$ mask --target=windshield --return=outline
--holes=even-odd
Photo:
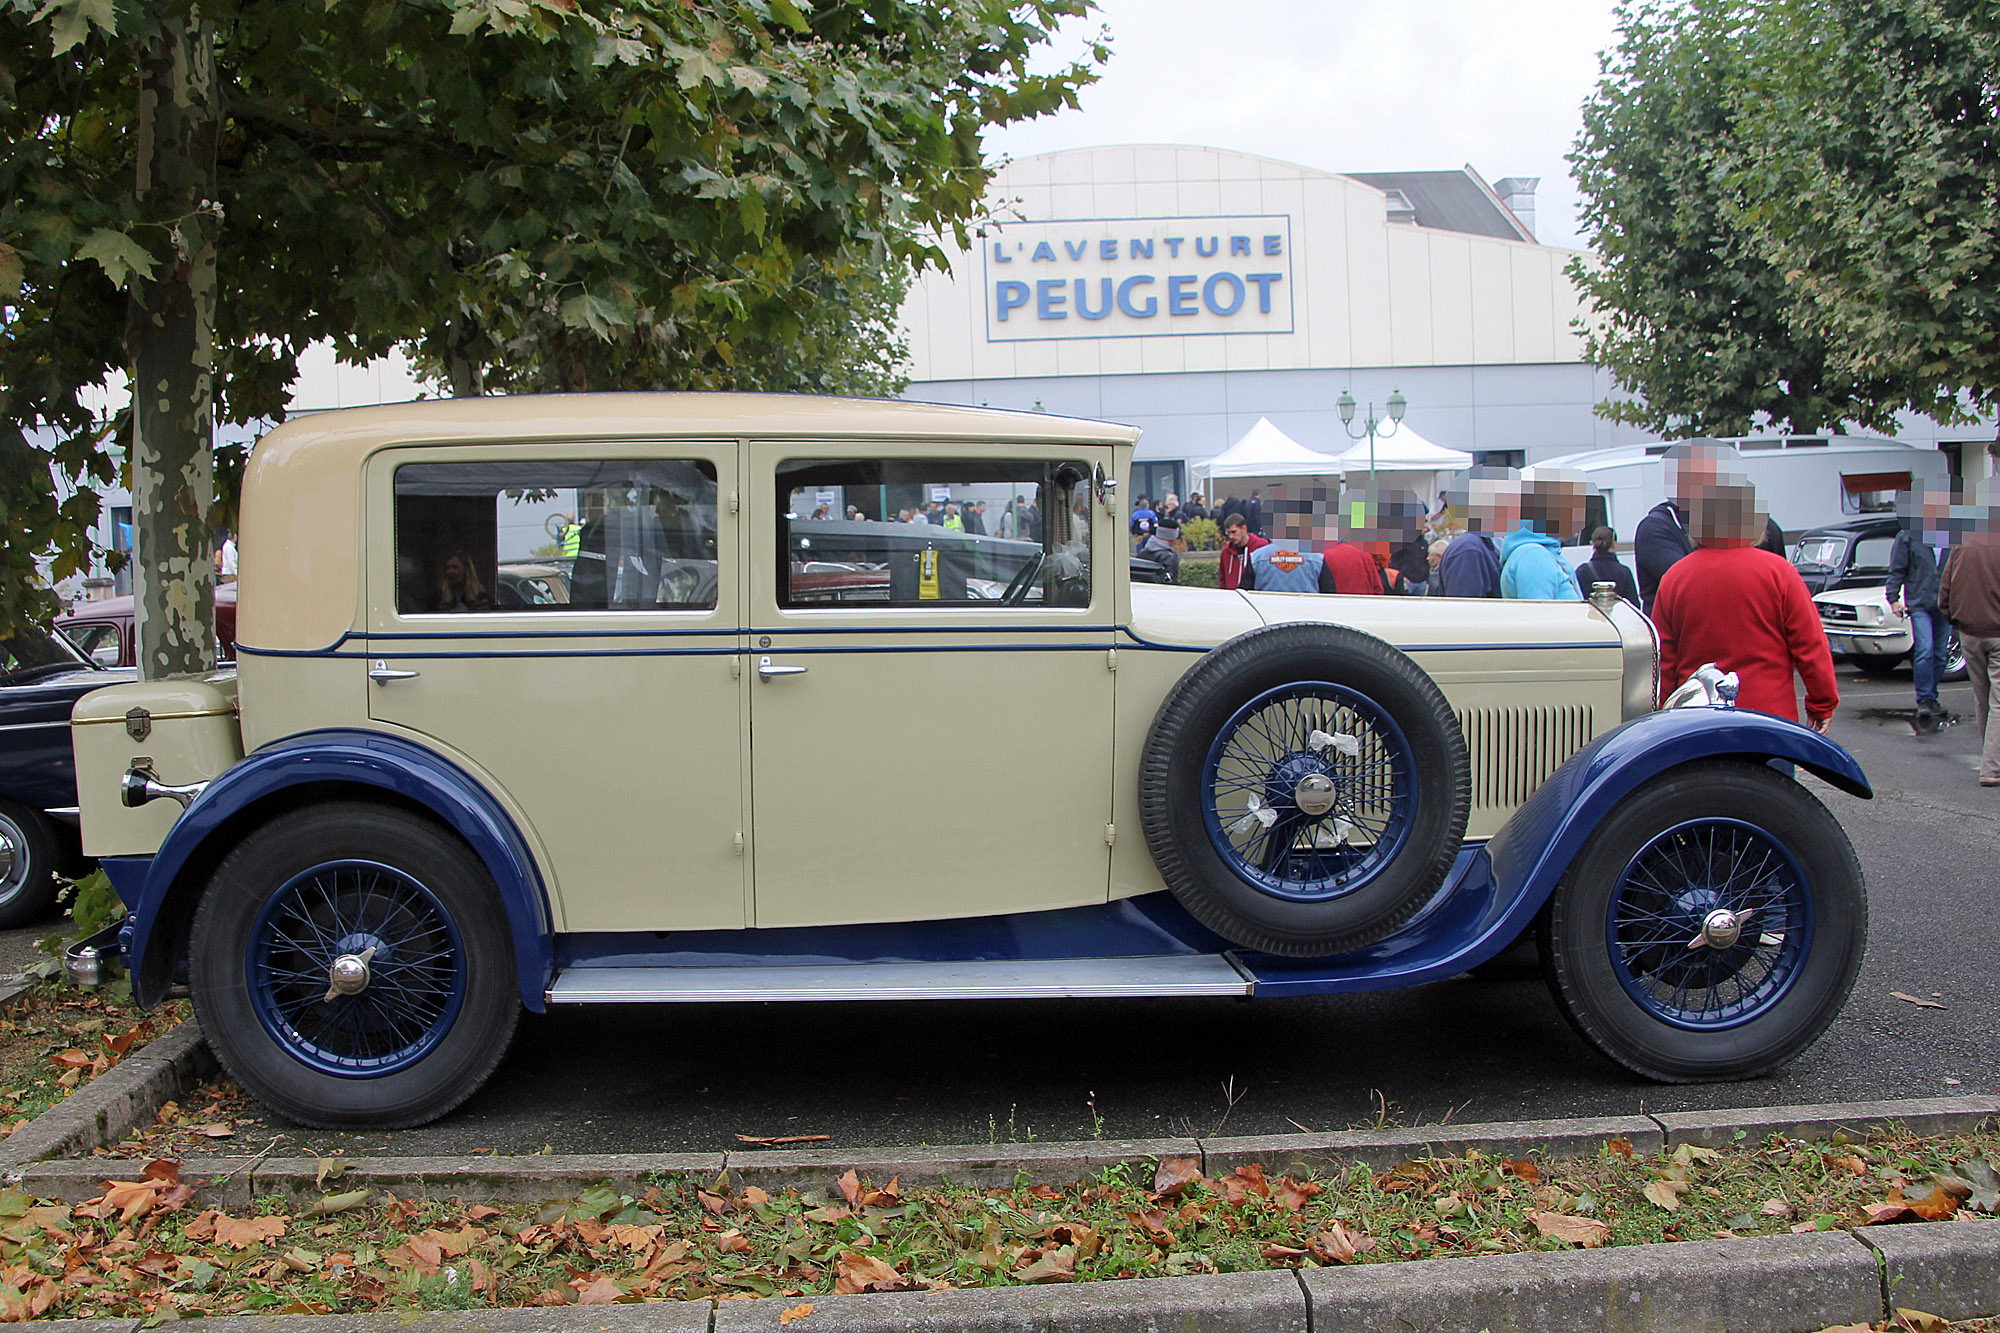
[[[1793,558],[1797,566],[1818,568],[1831,568],[1837,565],[1844,551],[1846,540],[1843,536],[1805,538],[1799,543]]]
[[[61,636],[40,629],[26,628],[0,639],[0,676],[12,676],[52,667],[71,667],[88,664]]]

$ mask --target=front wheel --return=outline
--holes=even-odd
[[[1569,870],[1542,921],[1543,940],[1556,999],[1578,1031],[1610,1059],[1647,1077],[1668,1083],[1754,1078],[1792,1059],[1818,1038],[1839,1011],[1858,974],[1865,948],[1867,911],[1862,872],[1843,829],[1825,807],[1795,781],[1764,766],[1740,761],[1697,764],[1675,770],[1634,792],[1600,825]]]
[[[0,801],[0,928],[11,928],[29,924],[47,914],[56,901],[58,886],[55,873],[57,857],[56,837],[42,816],[11,801]]]
[[[250,836],[221,863],[204,894],[193,924],[189,980],[198,1017],[223,1067],[251,1094],[287,1119],[308,1126],[402,1128],[437,1119],[470,1096],[498,1068],[520,1012],[512,945],[491,880],[468,848],[432,822],[403,811],[359,802],[319,807],[278,819]]]

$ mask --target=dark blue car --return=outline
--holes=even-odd
[[[69,723],[71,709],[79,697],[104,685],[132,679],[134,672],[97,668],[60,635],[31,627],[0,639],[0,929],[24,925],[46,914],[55,901],[59,874],[79,874],[85,867],[77,835],[77,792]]]

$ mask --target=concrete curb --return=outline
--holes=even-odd
[[[782,1316],[810,1304],[809,1323],[788,1333],[1031,1333],[1059,1330],[1328,1333],[1401,1328],[1490,1333],[1676,1333],[1715,1330],[1791,1333],[1886,1319],[1894,1307],[1918,1308],[1955,1320],[2000,1315],[2000,1220],[1729,1240],[1083,1284],[802,1298],[454,1312],[193,1319],[238,1333],[280,1318],[283,1333],[711,1333],[780,1328]],[[1969,1131],[2000,1115],[2000,1097],[1955,1098],[1305,1134],[937,1148],[462,1158],[381,1157],[346,1160],[336,1189],[379,1188],[401,1195],[524,1202],[570,1197],[599,1182],[633,1190],[663,1172],[775,1187],[828,1185],[849,1167],[879,1183],[894,1174],[913,1184],[1009,1185],[1019,1172],[1076,1180],[1117,1164],[1192,1156],[1211,1175],[1254,1161],[1274,1172],[1314,1170],[1357,1161],[1377,1168],[1424,1155],[1581,1157],[1622,1136],[1643,1154],[1683,1144],[1728,1145],[1780,1133],[1813,1141],[1900,1125],[1928,1134]],[[101,1194],[104,1181],[138,1168],[122,1160],[70,1156],[115,1143],[216,1068],[191,1020],[122,1062],[0,1145],[0,1177],[35,1196],[73,1202]],[[317,1160],[237,1158],[191,1161],[185,1178],[206,1187],[211,1205],[236,1208],[270,1195],[296,1207],[320,1196]],[[138,1333],[136,1320],[67,1322],[81,1333]]]

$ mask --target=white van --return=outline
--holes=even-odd
[[[1943,452],[1876,436],[1821,436],[1739,437],[1720,440],[1738,449],[1742,459],[1741,469],[1790,541],[1806,529],[1868,514],[1893,513],[1898,492],[1908,489],[1916,479],[1940,486],[1949,481],[1948,462]],[[1671,443],[1657,443],[1583,452],[1545,460],[1522,470],[1530,478],[1545,468],[1575,468],[1602,493],[1590,500],[1584,532],[1567,538],[1587,545],[1589,533],[1599,526],[1611,526],[1627,550],[1639,522],[1651,508],[1669,498],[1664,455]]]

